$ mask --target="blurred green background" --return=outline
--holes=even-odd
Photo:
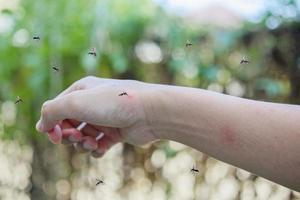
[[[135,147],[125,144],[120,144],[114,147],[101,159],[94,159],[87,155],[79,154],[69,147],[50,144],[45,135],[35,132],[35,124],[39,116],[42,103],[46,100],[54,97],[61,91],[75,81],[87,75],[112,78],[133,79],[149,82],[170,84],[203,88],[236,96],[267,101],[300,104],[300,1],[288,0],[257,0],[251,1],[241,0],[215,1],[199,0],[91,0],[87,1],[13,0],[0,0],[0,175],[0,199],[62,199],[107,199],[111,200],[124,199],[170,199],[174,200],[197,199],[300,199],[300,194],[239,169],[211,158],[184,145],[169,141],[162,141],[142,147]],[[87,55],[92,47],[96,47],[97,57]],[[199,169],[199,174],[194,175],[189,172],[193,165]],[[105,184],[95,187],[96,178],[104,179]],[[249,60],[250,64],[239,64],[243,58]],[[18,95],[24,102],[14,104]],[[33,41],[32,36],[40,36],[41,41]],[[58,66],[59,72],[53,71],[52,66]],[[191,46],[185,45],[191,41]]]

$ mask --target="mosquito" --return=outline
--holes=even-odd
[[[251,61],[247,60],[244,56],[240,62],[240,64],[249,64],[250,62]]]
[[[17,97],[17,101],[16,99],[15,104],[17,104],[21,102],[23,102],[23,101],[18,95]]]
[[[92,55],[96,57],[96,48],[92,48],[91,51],[89,51],[88,55]]]
[[[190,171],[192,174],[199,173],[199,170],[197,169],[193,166],[192,170],[191,168]]]
[[[185,45],[187,47],[192,46],[192,45],[191,41],[188,40]]]
[[[123,92],[117,96],[124,96],[124,95],[128,96],[129,95],[125,92]]]
[[[33,40],[38,40],[39,42],[40,38],[39,36],[35,36],[34,35]]]
[[[96,179],[96,182],[97,180],[96,186],[104,184],[104,181],[99,179]]]
[[[57,72],[59,72],[59,68],[54,66],[54,67],[51,68]]]

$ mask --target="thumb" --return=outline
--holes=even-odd
[[[84,121],[84,112],[81,111],[85,107],[84,102],[85,101],[81,102],[84,96],[85,98],[85,91],[75,91],[62,97],[47,101],[43,104],[41,111],[41,115],[40,119],[37,123],[36,125],[36,129],[41,132],[47,132],[53,129],[58,122],[65,119],[71,119],[75,117],[76,115],[76,120],[83,121]]]

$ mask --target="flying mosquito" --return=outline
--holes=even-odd
[[[197,169],[193,166],[192,170],[191,168],[190,171],[192,174],[199,173],[199,170]]]
[[[40,37],[39,36],[35,36],[34,35],[33,40],[35,40],[39,41],[40,39]]]
[[[97,180],[96,186],[104,184],[104,181],[99,179],[96,179],[96,182]]]
[[[96,57],[96,48],[92,48],[91,51],[89,51],[88,55],[92,55]]]
[[[192,46],[191,40],[190,42],[188,39],[185,45],[187,47]]]
[[[119,96],[124,96],[124,95],[128,96],[129,95],[125,92],[121,92],[123,93],[119,94]]]
[[[16,99],[15,104],[17,104],[21,102],[23,102],[23,101],[18,95],[17,97],[17,101]]]
[[[240,62],[240,64],[249,64],[250,62],[251,61],[247,60],[244,56]]]
[[[57,72],[59,72],[59,68],[54,66],[51,68]]]

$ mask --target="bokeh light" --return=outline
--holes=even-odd
[[[300,1],[278,0],[230,0],[226,1],[216,0],[112,0],[68,1],[0,0],[0,199],[7,200],[51,199],[66,200],[127,200],[168,200],[223,200],[239,199],[244,200],[300,200],[300,193],[281,186],[244,170],[220,161],[183,144],[173,141],[158,141],[138,147],[123,143],[115,145],[102,158],[96,159],[87,154],[78,153],[70,146],[50,144],[45,134],[38,134],[35,130],[35,125],[40,113],[40,107],[45,100],[53,98],[73,82],[87,75],[92,75],[107,78],[133,79],[155,83],[163,83],[200,88],[235,96],[268,101],[300,104],[300,80],[299,19]],[[97,57],[87,55],[91,48],[96,48]],[[59,66],[59,73],[53,73],[51,66]],[[17,95],[25,101],[15,105]],[[241,64],[242,58],[249,59],[249,63]],[[40,36],[41,40],[33,41],[32,36]],[[97,179],[103,180],[104,184],[96,185]],[[193,166],[199,171],[192,174]]]

